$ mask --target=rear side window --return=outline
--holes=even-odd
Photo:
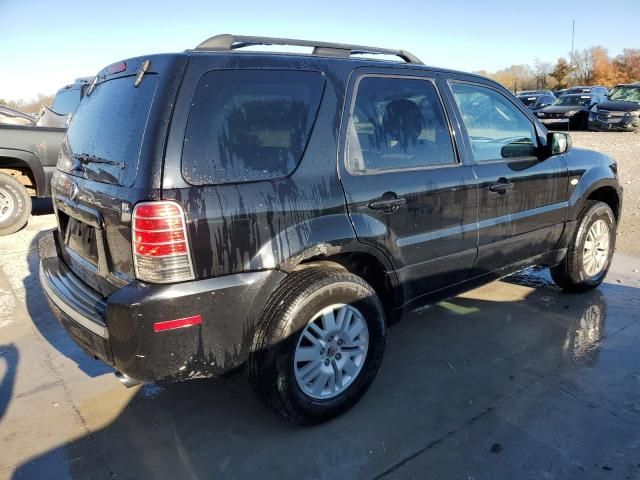
[[[51,108],[54,112],[64,115],[74,112],[80,101],[81,97],[81,93],[79,89],[75,89],[73,90],[67,90],[58,92],[55,97],[54,102]]]
[[[196,89],[189,115],[182,153],[182,170],[184,178],[193,185],[217,184],[276,179],[287,176],[295,169],[303,154],[316,117],[324,86],[324,78],[322,73],[303,71],[251,70],[220,70],[209,72],[203,75]]]
[[[347,164],[351,172],[360,173],[397,169],[423,168],[428,166],[454,164],[456,160],[450,134],[442,105],[434,84],[426,79],[403,78],[399,77],[370,76],[362,78],[359,82],[348,128],[347,149]]]

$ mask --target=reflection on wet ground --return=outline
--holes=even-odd
[[[36,346],[30,346],[36,330],[24,330],[16,344],[25,365],[49,362],[35,381],[18,365],[18,378],[0,426],[5,455],[0,462],[1,475],[22,478],[472,478],[640,478],[640,356],[640,280],[614,272],[601,288],[582,295],[563,294],[550,282],[547,271],[532,269],[413,313],[390,329],[386,356],[378,378],[365,398],[344,416],[317,428],[301,429],[286,424],[256,401],[242,377],[123,389],[111,374],[84,375],[94,370],[95,361],[80,355],[43,308],[30,306],[22,323],[35,322],[40,336]],[[38,446],[44,436],[54,439],[47,448]],[[20,413],[38,412],[30,419]]]

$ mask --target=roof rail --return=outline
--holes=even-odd
[[[380,54],[396,56],[408,63],[423,64],[421,60],[409,52],[402,50],[397,50],[363,46],[325,42],[321,42],[305,40],[252,36],[246,36],[227,34],[220,34],[212,37],[199,44],[195,49],[197,51],[229,51],[259,45],[279,45],[313,47],[313,55],[325,56],[348,57],[355,54]]]

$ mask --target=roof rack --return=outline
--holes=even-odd
[[[313,47],[312,55],[325,56],[333,56],[346,58],[355,54],[379,54],[396,56],[408,63],[419,64],[423,63],[419,58],[404,50],[397,50],[345,44],[294,39],[279,38],[252,36],[246,36],[227,34],[220,34],[212,37],[199,44],[195,49],[197,51],[230,51],[242,48],[260,45],[279,45],[294,46]]]

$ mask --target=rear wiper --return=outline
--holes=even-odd
[[[126,168],[124,163],[123,163],[95,156],[96,155],[91,155],[80,153],[82,154],[73,154],[72,158],[78,161],[82,164],[94,163],[111,165],[120,167],[122,169]]]

